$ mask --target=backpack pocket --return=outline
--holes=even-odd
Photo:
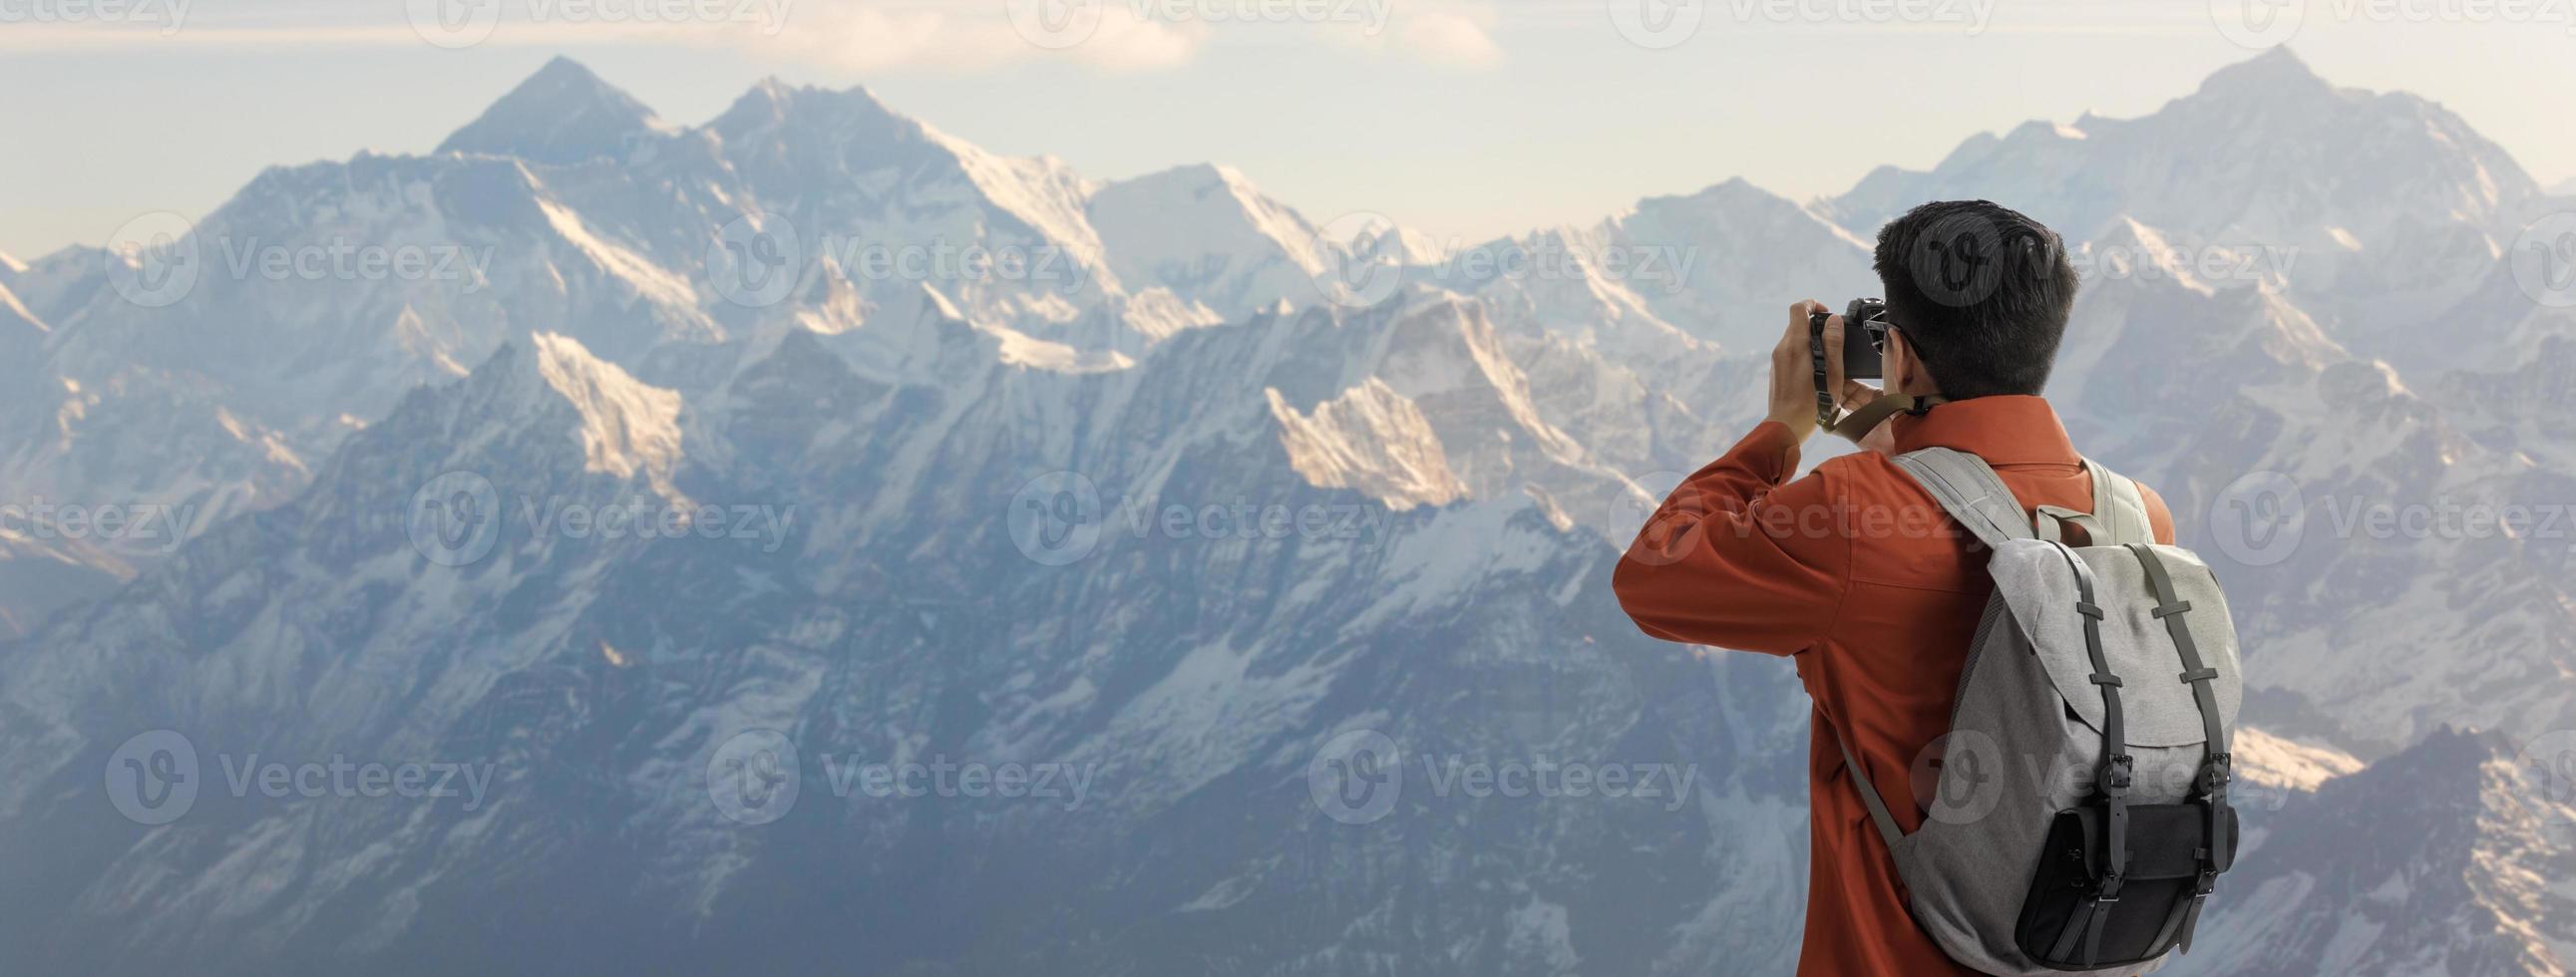
[[[2017,947],[2033,961],[2053,969],[2081,971],[2143,963],[2164,954],[2184,939],[2216,873],[2232,864],[2237,833],[2233,808],[2221,808],[2218,850],[2209,852],[2210,809],[2198,803],[2129,804],[2127,870],[2113,898],[2103,898],[2107,872],[2107,813],[2099,804],[2061,810],[2052,822],[2016,928]]]

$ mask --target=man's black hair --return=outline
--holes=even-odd
[[[2079,286],[2060,237],[2033,219],[1986,200],[1932,202],[1917,207],[1883,227],[1877,240],[1873,262],[1884,287],[1889,319],[1929,368],[1944,397],[1955,400],[1994,395],[2039,394],[2046,384]]]

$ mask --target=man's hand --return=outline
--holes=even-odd
[[[1817,389],[1813,370],[1809,316],[1825,307],[1813,299],[1795,303],[1790,310],[1788,328],[1773,353],[1768,419],[1784,424],[1797,442],[1802,443],[1817,429]],[[1828,318],[1823,337],[1827,345],[1828,381],[1832,388],[1844,386],[1841,357],[1843,323],[1840,315]]]
[[[1769,419],[1786,425],[1795,439],[1801,443],[1818,428],[1809,316],[1825,306],[1812,299],[1791,306],[1791,324],[1773,353]],[[1837,391],[1837,404],[1844,413],[1855,412],[1887,395],[1881,389],[1845,377],[1843,357],[1845,324],[1842,315],[1828,316],[1823,332],[1829,388]],[[1862,449],[1891,453],[1893,445],[1891,426],[1883,422],[1857,440]]]

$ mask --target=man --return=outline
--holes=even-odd
[[[1994,467],[2027,514],[2044,504],[2092,512],[2091,481],[2043,391],[2078,285],[2059,238],[2035,221],[1987,201],[1926,203],[1882,228],[1873,258],[1887,304],[1883,393],[1842,377],[1842,317],[1827,323],[1828,379],[1845,407],[1860,408],[1882,395],[1912,395],[1918,406],[1890,417],[1860,441],[1867,451],[1830,460],[1793,482],[1802,443],[1818,427],[1808,319],[1819,303],[1798,302],[1773,357],[1768,417],[1724,455],[1687,479],[1650,519],[1617,569],[1613,586],[1625,610],[1647,634],[1667,640],[1790,656],[1812,701],[1809,765],[1812,867],[1800,975],[1965,974],[1911,921],[1889,853],[1844,767],[1835,734],[1844,736],[1908,833],[1921,825],[1923,798],[1901,802],[1918,759],[1945,733],[1968,646],[1992,590],[1983,551],[1890,456],[1936,445],[1973,453]],[[2155,540],[2172,542],[2171,515],[2155,493],[2143,491]]]

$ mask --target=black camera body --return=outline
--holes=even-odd
[[[1845,325],[1842,348],[1842,362],[1846,379],[1878,380],[1883,378],[1884,367],[1880,344],[1888,327],[1885,302],[1875,297],[1851,300],[1844,313]],[[1824,331],[1831,313],[1818,309],[1810,315],[1812,366],[1817,390],[1819,423],[1829,429],[1834,427],[1839,390],[1829,387],[1828,364]]]

